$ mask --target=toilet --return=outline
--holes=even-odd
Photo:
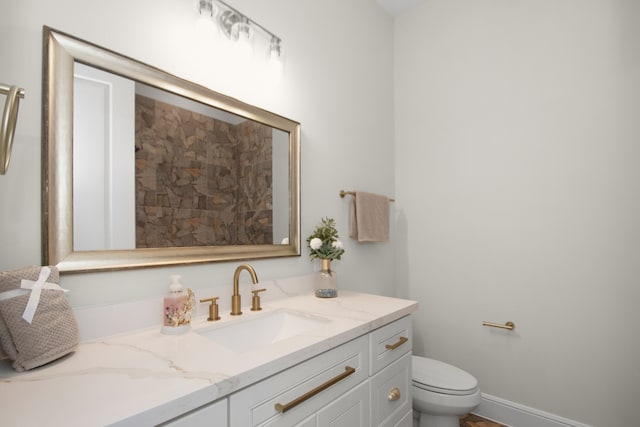
[[[460,423],[459,418],[476,408],[481,403],[481,395],[477,379],[463,370],[451,365],[432,359],[412,355],[412,385],[414,420],[414,427],[459,427]]]

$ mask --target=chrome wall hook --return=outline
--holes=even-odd
[[[24,90],[16,86],[9,86],[0,83],[0,94],[7,95],[0,123],[0,175],[4,175],[8,169],[12,148],[19,103],[19,99],[24,97]]]

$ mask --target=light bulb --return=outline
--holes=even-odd
[[[214,4],[212,0],[197,0],[196,5],[197,11],[201,18],[212,19],[216,17],[218,12],[218,7]]]
[[[283,52],[281,42],[277,37],[273,36],[270,43],[267,56],[267,65],[269,76],[273,79],[277,79],[281,76],[283,68]]]
[[[232,27],[232,31],[233,39],[237,41],[238,46],[238,50],[242,52],[242,55],[248,58],[252,55],[253,50],[252,39],[253,33],[253,29],[248,21],[244,18],[241,22],[234,23]]]
[[[271,61],[275,60],[280,61],[282,56],[282,51],[281,40],[274,36],[272,36],[268,51],[268,60]]]
[[[195,5],[198,16],[195,24],[197,33],[200,37],[207,38],[211,37],[215,31],[215,27],[213,18],[217,15],[218,7],[212,3],[212,0],[198,0]]]

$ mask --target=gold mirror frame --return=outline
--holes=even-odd
[[[156,68],[44,26],[43,78],[42,197],[42,255],[44,265],[56,265],[63,272],[82,272],[104,270],[116,270],[132,268],[278,257],[300,256],[300,124],[289,119],[248,104],[169,74]],[[73,96],[74,62],[82,63],[156,87],[270,126],[289,133],[289,243],[276,245],[241,245],[90,251],[73,251]]]

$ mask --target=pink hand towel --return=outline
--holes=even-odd
[[[349,236],[355,239],[359,242],[385,242],[389,241],[390,234],[389,219],[389,198],[385,196],[364,192],[356,191],[350,206]]]

